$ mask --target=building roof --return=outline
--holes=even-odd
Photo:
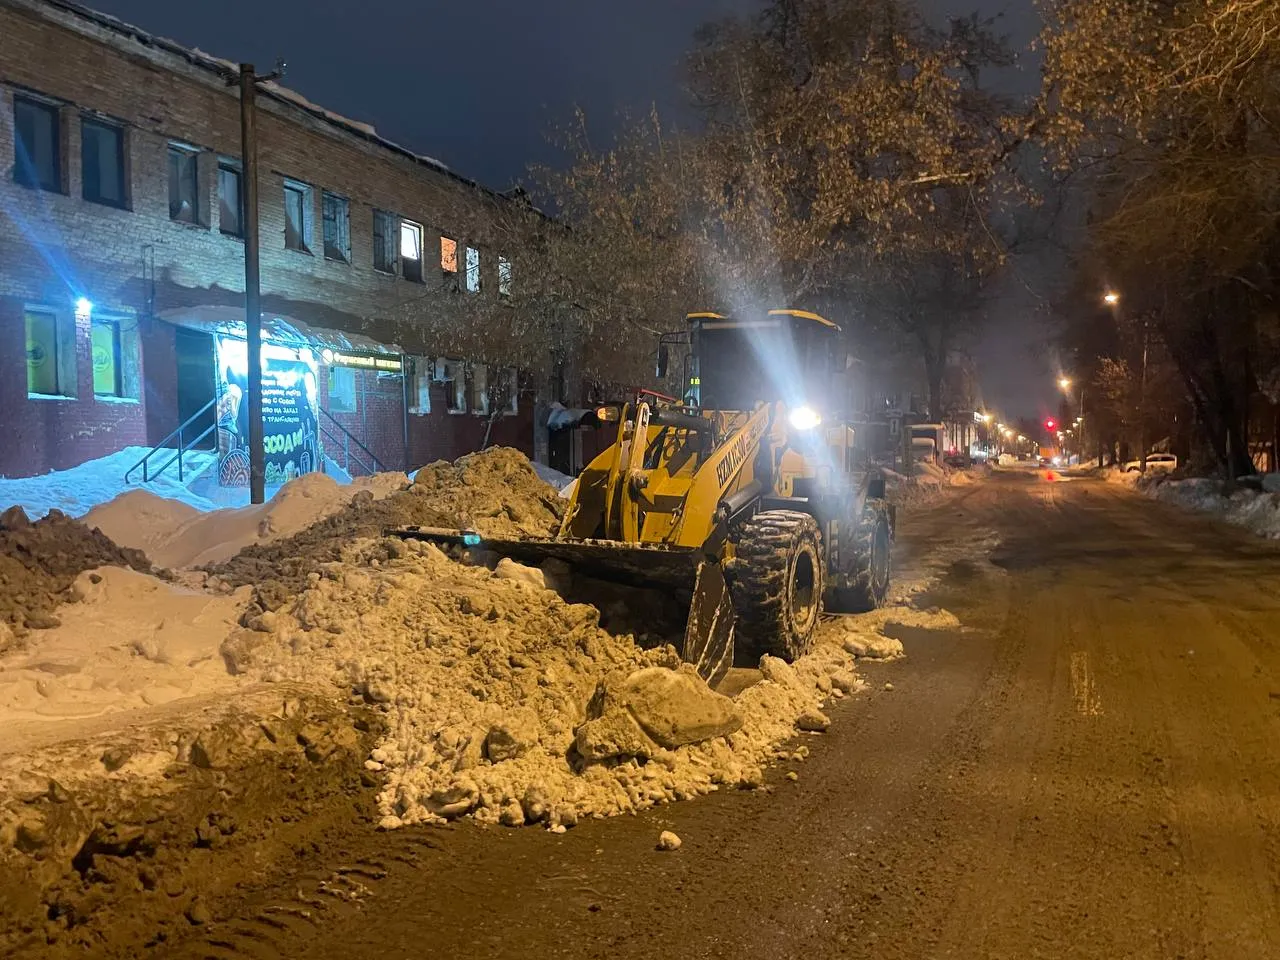
[[[113,34],[123,40],[182,59],[193,67],[207,72],[225,82],[239,77],[239,64],[154,34],[114,17],[68,0],[8,0],[10,5],[31,8],[45,7]],[[312,102],[297,92],[273,82],[259,84],[259,95],[298,110],[324,123],[481,192],[494,199],[510,202],[515,198],[510,194],[495,190],[457,173],[438,160],[415,152],[378,134],[372,125],[339,115]],[[530,204],[534,212],[545,215]]]

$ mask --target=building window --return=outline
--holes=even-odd
[[[324,253],[325,259],[349,264],[351,256],[349,218],[349,202],[347,198],[325,191],[322,196],[323,211]]]
[[[231,236],[239,237],[243,236],[242,218],[243,214],[241,187],[242,183],[241,171],[238,162],[228,159],[221,159],[218,166],[219,228],[221,233]]]
[[[466,263],[466,290],[471,293],[479,293],[481,286],[481,276],[480,253],[478,249],[468,246],[465,251]]]
[[[169,212],[172,220],[190,223],[198,223],[198,201],[197,152],[189,148],[175,144],[170,144],[168,151],[169,185]]]
[[[76,397],[75,334],[74,319],[68,314],[59,315],[50,311],[26,310],[25,323],[28,395],[35,397]]]
[[[94,317],[90,329],[92,366],[94,394],[100,398],[137,399],[139,395],[139,372],[138,365],[139,347],[135,322]]]
[[[308,185],[294,180],[285,180],[284,185],[285,239],[285,248],[311,254],[313,243],[313,213],[312,188]]]
[[[518,413],[518,374],[515,367],[506,367],[498,371],[492,398],[496,407],[500,407],[505,414],[514,415]]]
[[[14,181],[24,186],[52,192],[60,192],[62,188],[60,123],[57,107],[25,97],[14,96],[15,161],[14,166]]]
[[[375,270],[386,273],[396,273],[396,251],[398,220],[394,215],[380,210],[374,210],[373,239],[373,258]]]
[[[328,408],[329,412],[348,413],[353,413],[357,410],[356,402],[356,369],[349,367],[330,367],[328,373]]]
[[[408,221],[401,221],[400,228],[400,255],[402,274],[405,279],[417,282],[423,282],[423,228],[418,224]]]
[[[473,364],[470,371],[470,407],[472,412],[481,415],[488,415],[490,411],[490,404],[488,374],[488,368],[483,364]]]
[[[83,197],[86,201],[123,208],[126,204],[124,132],[121,127],[88,118],[82,118],[81,125]]]
[[[456,240],[442,235],[440,239],[441,267],[444,279],[456,284],[458,269],[458,256]]]
[[[467,409],[466,376],[465,366],[461,361],[442,358],[436,361],[436,380],[444,385],[446,412],[453,414],[465,413]]]
[[[505,297],[510,297],[512,288],[512,265],[510,259],[504,256],[499,256],[498,261],[498,288],[500,296]]]
[[[426,358],[418,357],[410,357],[409,362],[410,387],[409,392],[410,403],[409,412],[416,415],[425,415],[430,413],[431,409],[430,389],[431,381],[431,364]]]

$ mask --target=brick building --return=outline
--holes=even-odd
[[[239,104],[232,65],[61,0],[0,0],[0,415],[0,476],[24,476],[64,468],[132,445],[155,446],[186,421],[184,440],[211,427],[202,444],[236,444],[237,365],[243,367],[243,276]],[[536,212],[381,138],[370,126],[334,115],[270,83],[257,97],[263,331],[281,409],[316,408],[306,424],[268,439],[268,454],[318,439],[328,457],[357,474],[366,449],[385,468],[409,468],[479,448],[485,438],[534,452],[539,359],[520,355],[512,298],[511,223],[537,219]],[[290,462],[286,471],[317,466],[317,459]]]

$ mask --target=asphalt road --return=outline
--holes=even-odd
[[[813,754],[790,783],[777,770],[770,791],[719,795],[623,820],[587,823],[559,838],[536,830],[453,829],[375,834],[362,825],[333,837],[299,861],[296,874],[251,895],[239,917],[220,921],[174,956],[249,956],[347,960],[417,958],[894,958],[1280,958],[1280,550],[1241,532],[1093,481],[1049,482],[1038,476],[1007,474],[953,493],[943,504],[908,516],[900,530],[902,564],[941,575],[928,600],[956,612],[965,628],[956,632],[903,631],[908,660],[867,668],[871,692],[835,707],[832,732],[805,740]],[[685,843],[676,854],[653,850],[660,829],[674,829]]]

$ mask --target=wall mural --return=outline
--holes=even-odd
[[[264,344],[261,351],[265,461],[265,484],[273,486],[320,468],[322,449],[318,428],[318,381],[316,357],[310,349]],[[215,341],[217,364],[217,426],[220,486],[248,486],[249,477],[247,381],[247,343],[242,339],[220,336]]]

